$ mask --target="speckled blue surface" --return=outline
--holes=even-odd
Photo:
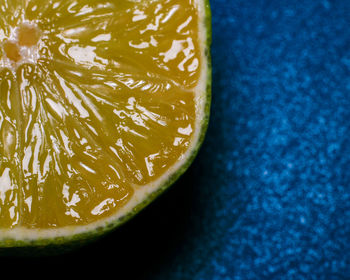
[[[70,255],[53,259],[32,260],[31,265],[61,267],[74,266],[79,259],[84,262],[83,269],[106,268],[129,277],[120,279],[191,280],[309,279],[326,280],[350,279],[350,0],[323,1],[319,0],[300,1],[212,0],[213,26],[213,97],[212,116],[207,137],[199,156],[183,178],[166,194],[123,228],[99,242]]]
[[[208,137],[195,166],[190,171],[195,178],[194,196],[195,202],[191,209],[190,228],[185,240],[179,244],[180,249],[154,279],[238,279],[350,279],[350,1],[300,1],[212,0],[213,24],[213,98],[212,117]]]

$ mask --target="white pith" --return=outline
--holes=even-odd
[[[92,223],[87,225],[70,226],[48,229],[31,229],[20,226],[17,226],[12,229],[0,229],[0,241],[8,239],[24,241],[27,240],[29,241],[41,239],[51,239],[59,237],[66,237],[93,231],[98,228],[103,228],[116,221],[122,217],[132,212],[134,208],[146,200],[152,193],[156,191],[162,186],[167,183],[168,179],[180,169],[189,159],[193,152],[197,147],[201,135],[202,123],[205,118],[205,114],[207,82],[208,67],[207,63],[207,58],[205,52],[207,37],[205,18],[206,7],[204,0],[195,0],[195,4],[198,5],[199,21],[199,37],[201,50],[201,59],[202,63],[200,79],[195,89],[196,117],[196,123],[192,141],[184,157],[175,164],[165,173],[161,177],[149,184],[135,189],[133,196],[127,204],[117,211],[117,213],[109,217]]]

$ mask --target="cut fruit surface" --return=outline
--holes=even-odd
[[[209,45],[208,17],[209,5],[202,0],[150,0],[146,1],[124,0],[5,0],[0,3],[0,193],[0,240],[14,240],[3,242],[2,246],[16,246],[16,240],[46,240],[89,232],[102,227],[114,228],[126,217],[133,215],[173,182],[187,168],[203,139],[208,117],[210,75],[208,51]]]

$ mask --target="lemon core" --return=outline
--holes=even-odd
[[[12,63],[19,63],[25,60],[29,53],[33,52],[32,49],[36,47],[37,44],[40,39],[40,31],[38,27],[34,24],[23,23],[17,27],[14,31],[12,35],[13,39],[5,38],[2,44],[3,51],[5,55],[10,61]]]

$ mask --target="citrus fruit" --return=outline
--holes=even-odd
[[[103,234],[127,221],[167,188],[183,173],[193,160],[203,140],[208,122],[210,101],[210,10],[208,1],[200,0],[3,0],[0,4],[0,197],[0,248],[37,247],[83,241]]]

